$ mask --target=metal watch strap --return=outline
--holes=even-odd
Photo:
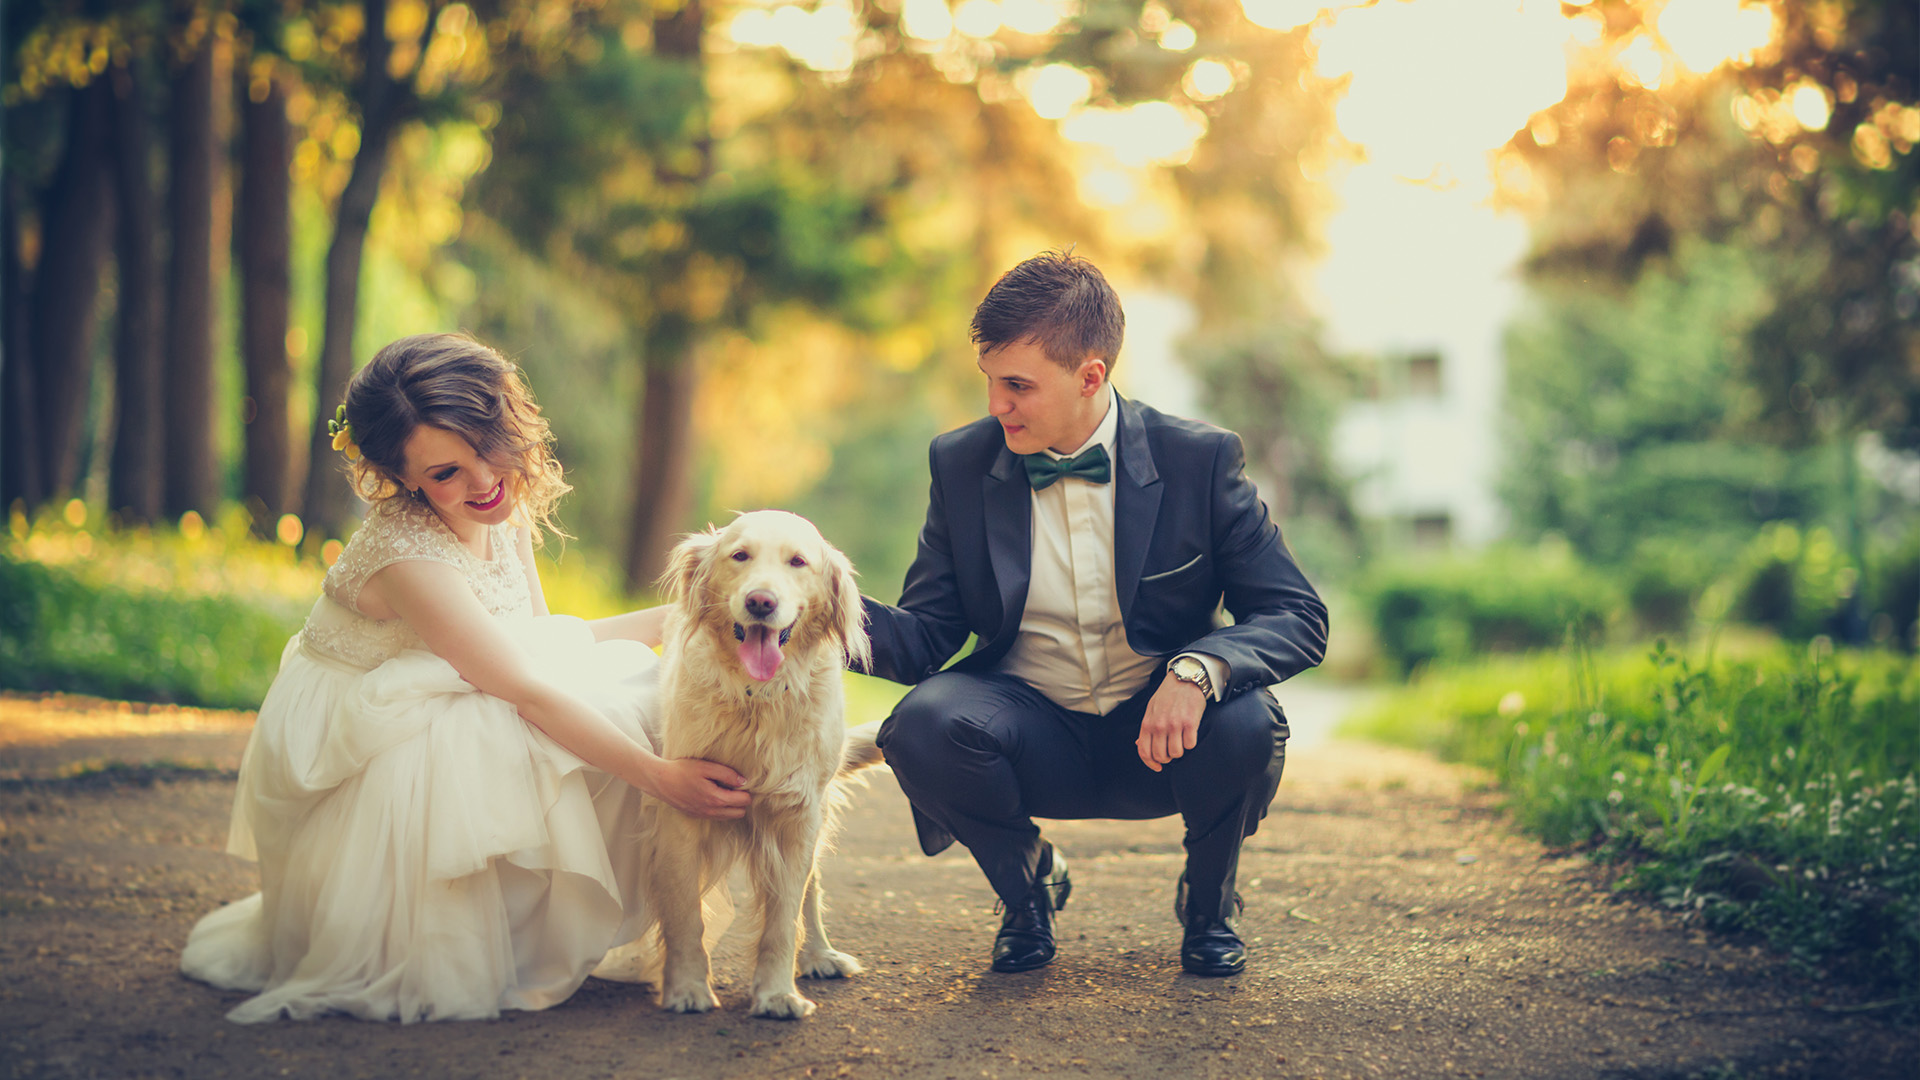
[[[1175,679],[1194,685],[1207,697],[1213,697],[1210,675],[1204,663],[1190,656],[1177,657],[1169,666],[1169,671]],[[1192,669],[1190,673],[1183,673],[1181,661],[1187,661]]]

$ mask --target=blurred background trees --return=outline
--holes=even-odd
[[[1732,613],[1802,637],[1825,632],[1848,642],[1913,640],[1919,558],[1911,451],[1920,446],[1920,237],[1913,144],[1920,139],[1920,17],[1911,3],[1852,0],[1762,7],[1630,3],[1594,4],[1627,70],[1592,69],[1509,145],[1530,167],[1536,239],[1528,265],[1533,302],[1508,339],[1511,434],[1506,490],[1519,536],[1563,536],[1583,558],[1618,571],[1644,621],[1664,630],[1684,627],[1702,600],[1714,615]],[[1688,50],[1698,35],[1771,10],[1773,24],[1740,62],[1688,73]],[[1720,21],[1697,25],[1683,20],[1698,13]]]
[[[888,596],[913,552],[931,434],[979,415],[969,311],[993,278],[1020,257],[1070,244],[1099,262],[1130,297],[1133,350],[1117,370],[1123,391],[1194,410],[1248,439],[1249,463],[1315,577],[1373,613],[1389,665],[1553,642],[1570,623],[1626,635],[1748,619],[1787,634],[1911,646],[1920,601],[1920,267],[1913,145],[1920,140],[1914,5],[1894,0],[1531,0],[1500,11],[1515,29],[1479,41],[1425,38],[1447,23],[1508,26],[1461,0],[19,0],[5,8],[3,239],[0,239],[0,499],[25,519],[75,499],[127,526],[204,520],[237,503],[260,535],[320,555],[357,514],[322,424],[354,367],[406,333],[466,329],[529,371],[578,491],[563,509],[572,548],[632,590],[644,588],[676,533],[759,505],[785,506],[815,517],[864,570],[869,590]],[[1356,178],[1381,173],[1390,189],[1502,207],[1528,234],[1511,317],[1492,311],[1496,409],[1473,422],[1498,432],[1495,547],[1442,517],[1370,503],[1353,447],[1446,407],[1457,389],[1453,358],[1412,346],[1356,346],[1319,266],[1352,249],[1341,208],[1365,205]],[[1393,225],[1365,249],[1361,310],[1418,324],[1423,294],[1442,295],[1446,271],[1402,281],[1402,249],[1420,226]],[[1432,128],[1468,133],[1463,156],[1409,153]],[[1378,51],[1395,39],[1429,46],[1383,84]],[[1440,463],[1456,448],[1413,437],[1397,453]]]

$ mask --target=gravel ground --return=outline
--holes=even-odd
[[[1471,776],[1412,753],[1314,736],[1297,744],[1273,812],[1242,858],[1252,965],[1243,977],[1209,981],[1180,973],[1170,895],[1180,864],[1178,822],[1060,822],[1047,832],[1070,856],[1077,889],[1060,922],[1061,954],[1050,968],[1011,977],[987,972],[992,896],[964,853],[919,856],[905,802],[884,772],[857,797],[826,870],[835,943],[867,962],[867,975],[806,986],[821,1007],[812,1019],[788,1024],[745,1017],[743,927],[730,932],[717,961],[723,1009],[695,1018],[660,1013],[648,988],[592,980],[563,1006],[489,1021],[406,1026],[337,1019],[245,1027],[221,1019],[238,998],[179,976],[177,952],[194,918],[255,888],[253,867],[221,853],[246,715],[0,697],[0,1077],[525,1077],[535,1080],[648,1077],[1008,1077],[1050,1073],[1094,1077],[1912,1077],[1920,1031],[1848,988],[1804,978],[1758,947],[1707,936],[1643,902],[1613,897],[1584,859],[1555,854],[1512,832]]]

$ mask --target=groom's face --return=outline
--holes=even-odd
[[[1105,392],[1106,363],[1101,359],[1088,359],[1072,370],[1048,358],[1038,343],[1028,339],[980,353],[979,366],[987,378],[989,414],[1001,423],[1008,447],[1015,453],[1029,454],[1045,448],[1061,453],[1073,453],[1090,437],[1103,418],[1109,400]]]

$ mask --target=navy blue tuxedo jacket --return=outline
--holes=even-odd
[[[1327,638],[1327,609],[1296,566],[1254,485],[1245,476],[1242,440],[1231,431],[1172,416],[1116,396],[1119,412],[1114,470],[1116,586],[1127,640],[1136,653],[1164,658],[1189,650],[1209,653],[1227,663],[1227,697],[1280,682],[1321,662]],[[980,644],[954,667],[964,671],[991,671],[1015,642],[1030,581],[1032,495],[1020,457],[1007,448],[1000,423],[989,417],[934,438],[930,452],[932,480],[927,519],[897,607],[865,598],[864,607],[874,650],[868,673],[901,683],[917,683],[938,672],[973,634]],[[1218,627],[1214,616],[1223,601],[1234,622]]]

